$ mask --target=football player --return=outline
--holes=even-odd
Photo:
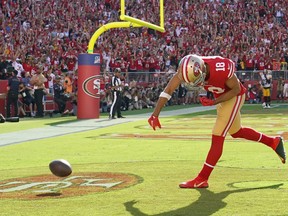
[[[283,139],[279,136],[275,137],[268,136],[262,133],[255,131],[254,129],[242,126],[241,121],[240,110],[244,103],[246,89],[238,79],[235,74],[235,65],[232,60],[218,56],[209,56],[205,57],[194,55],[187,55],[181,60],[176,74],[171,79],[163,91],[159,96],[159,98],[152,114],[148,121],[150,125],[154,130],[158,127],[161,128],[160,122],[158,118],[162,108],[170,98],[175,89],[183,82],[185,82],[194,86],[202,86],[206,89],[204,90],[213,92],[215,100],[209,99],[205,97],[199,98],[203,106],[209,106],[216,105],[217,111],[217,118],[212,133],[212,143],[205,162],[201,171],[195,179],[184,182],[179,185],[182,188],[208,188],[208,178],[216,165],[222,154],[223,146],[225,138],[228,132],[233,138],[241,138],[262,143],[274,150],[280,158],[283,164],[286,162],[286,156]]]
[[[261,80],[262,90],[263,94],[263,98],[264,102],[262,106],[264,107],[262,108],[270,108],[271,102],[271,91],[272,77],[271,72],[268,72],[265,68],[263,73],[259,73]]]

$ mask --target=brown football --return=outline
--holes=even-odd
[[[69,162],[63,159],[58,159],[50,162],[49,167],[50,171],[56,176],[61,177],[65,177],[69,176],[72,172],[72,168]]]

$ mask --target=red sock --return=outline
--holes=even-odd
[[[212,135],[212,141],[210,149],[206,159],[206,161],[203,166],[203,167],[198,176],[206,180],[208,180],[208,179],[216,164],[220,158],[222,154],[225,137],[220,136]]]
[[[274,149],[274,151],[277,146],[278,142],[275,143],[275,137],[271,137],[256,131],[254,129],[246,127],[242,127],[239,131],[234,134],[230,135],[234,138],[242,138],[253,141],[257,141],[262,143]],[[276,147],[275,145],[276,143]]]

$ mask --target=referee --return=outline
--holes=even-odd
[[[122,116],[121,113],[120,106],[121,108],[122,99],[121,95],[122,87],[120,77],[121,69],[119,68],[115,68],[114,73],[114,75],[111,80],[111,85],[113,96],[113,101],[110,110],[109,119],[115,119],[115,115],[117,112],[117,118],[126,118]]]

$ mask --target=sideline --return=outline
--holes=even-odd
[[[81,120],[73,122],[57,125],[40,128],[36,128],[20,131],[0,134],[0,141],[1,139],[0,147],[24,142],[49,138],[75,133],[81,132],[103,128],[139,120],[148,119],[152,111],[144,114],[134,115],[130,115],[125,118],[112,120],[106,119],[97,119]],[[170,111],[162,111],[160,117],[166,117],[186,114],[206,111],[211,110],[215,110],[216,108],[215,106],[211,107],[205,107],[201,106],[199,107],[195,107]],[[33,136],[30,135],[33,134]]]

